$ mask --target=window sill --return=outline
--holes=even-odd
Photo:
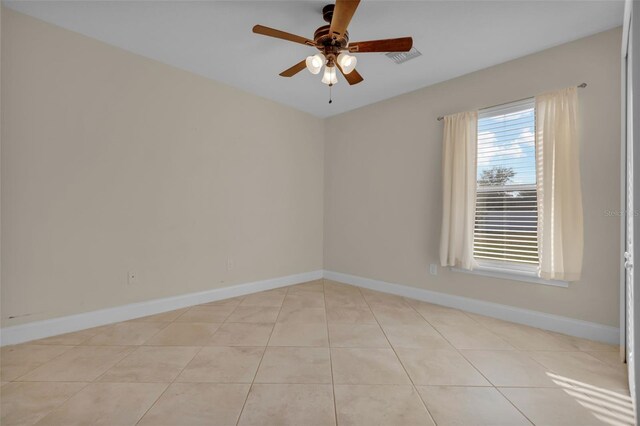
[[[568,288],[570,284],[566,281],[552,280],[545,280],[537,276],[537,269],[535,266],[506,264],[500,262],[478,261],[478,266],[472,270],[468,270],[461,268],[453,267],[449,268],[453,271],[502,279],[513,280],[559,287]]]

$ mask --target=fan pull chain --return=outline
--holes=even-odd
[[[332,102],[332,85],[329,85],[329,93],[330,91],[329,102],[327,103],[331,104]]]

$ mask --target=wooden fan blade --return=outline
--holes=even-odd
[[[349,43],[348,48],[350,52],[364,53],[377,52],[405,52],[411,50],[413,42],[412,37],[405,37],[401,38],[367,41]]]
[[[291,77],[306,68],[306,60],[303,60],[298,63],[284,71],[279,74],[280,76],[287,77]]]
[[[362,76],[355,69],[350,72],[349,74],[345,74],[340,65],[336,64],[338,68],[349,84],[352,85],[358,84],[364,80]]]
[[[256,25],[252,28],[254,33],[272,37],[290,41],[311,46],[315,46],[314,41],[308,39],[301,36],[296,35],[275,29],[267,27],[260,25]]]
[[[348,26],[359,4],[360,0],[336,0],[336,2],[330,27],[330,33],[338,37],[341,37],[345,35]]]

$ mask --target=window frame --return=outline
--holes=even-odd
[[[452,271],[503,279],[513,280],[566,288],[570,285],[567,281],[553,280],[546,280],[539,277],[538,272],[539,264],[529,263],[520,263],[512,261],[505,261],[473,257],[477,265],[473,270],[467,270],[462,268],[452,267]],[[527,98],[483,109],[500,111],[499,115],[522,110],[522,106],[533,104],[534,112],[534,126],[533,133],[536,133],[535,120],[536,108],[534,98]],[[524,185],[535,187],[537,194],[537,183]],[[482,110],[480,110],[478,116],[478,122],[482,117]],[[478,181],[477,172],[476,174],[476,185]],[[474,253],[475,251],[475,235],[474,237]],[[475,234],[475,219],[474,221],[474,236]],[[476,186],[476,194],[479,191]]]
[[[472,270],[455,267],[451,267],[451,271],[475,275],[485,276],[495,278],[545,285],[564,288],[569,288],[569,282],[558,280],[546,280],[537,276],[537,266],[531,265],[524,265],[529,267],[518,270],[518,269],[506,267],[505,265],[495,265],[492,261],[484,260],[482,261],[476,261],[479,265]]]

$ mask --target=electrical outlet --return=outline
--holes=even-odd
[[[432,275],[437,275],[438,273],[438,271],[437,264],[430,264],[429,267],[429,273]]]
[[[129,271],[128,274],[128,284],[131,285],[136,285],[138,282],[138,277],[137,273],[133,271]]]
[[[232,258],[228,258],[227,261],[227,271],[230,271],[234,269],[234,260]]]

